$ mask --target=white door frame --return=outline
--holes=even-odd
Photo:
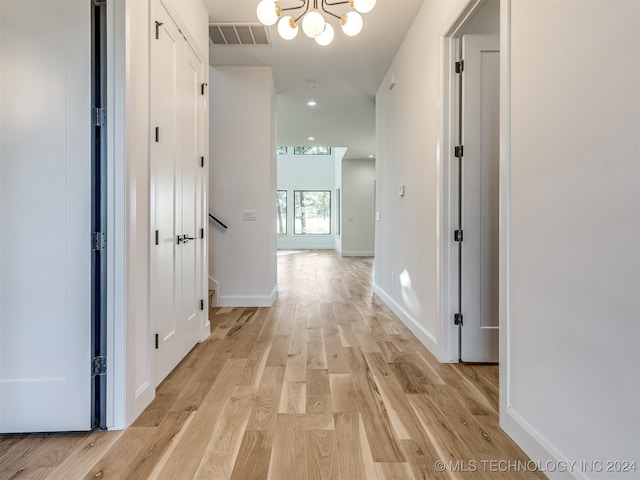
[[[457,247],[453,240],[453,232],[457,227],[458,201],[455,188],[451,188],[456,177],[453,147],[458,143],[459,127],[457,119],[458,109],[457,81],[454,66],[461,43],[461,33],[468,22],[482,5],[489,0],[468,0],[465,6],[446,29],[442,36],[443,53],[442,58],[443,85],[442,102],[442,131],[441,144],[442,148],[437,171],[439,191],[437,197],[440,205],[438,209],[440,233],[437,237],[437,249],[440,274],[438,285],[438,311],[441,322],[441,341],[440,362],[457,363],[459,359],[459,327],[453,324],[453,316],[457,311],[458,285],[457,272],[458,264]]]

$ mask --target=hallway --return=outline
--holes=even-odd
[[[196,347],[158,388],[155,400],[125,432],[98,432],[83,434],[11,436],[0,438],[0,479],[217,479],[252,480],[356,479],[545,478],[541,473],[529,471],[526,455],[498,428],[498,366],[439,364],[400,321],[371,293],[372,259],[359,257],[341,257],[329,251],[279,252],[279,294],[274,308],[220,308],[211,310],[212,335]]]

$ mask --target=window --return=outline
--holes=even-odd
[[[277,190],[277,235],[287,235],[287,190]]]
[[[331,191],[302,191],[296,190],[294,193],[294,234],[299,235],[327,235],[331,233]]]
[[[331,155],[331,147],[313,146],[298,146],[294,148],[294,155]]]
[[[277,149],[277,155],[287,155],[287,147],[285,146],[278,146]]]

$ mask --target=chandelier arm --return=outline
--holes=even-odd
[[[308,0],[298,0],[302,3],[300,5],[292,7],[288,7],[284,8],[281,7],[281,11],[286,11],[297,10],[304,7],[306,4],[307,9],[305,10],[305,14],[307,10],[308,12]]]
[[[298,0],[300,3],[300,5],[292,7],[288,7],[284,8],[281,7],[281,11],[285,11],[296,10],[302,8],[306,5],[308,10],[308,0]]]
[[[325,8],[325,3],[323,0],[322,6],[322,10],[326,13],[334,17],[339,20],[341,19],[341,17],[333,13]],[[350,3],[348,2],[342,2],[345,3]],[[329,5],[328,3],[327,5]]]
[[[349,0],[340,1],[333,3],[332,3],[326,0],[322,0],[323,8],[324,10],[324,5],[331,6],[335,6],[347,4],[349,4],[352,2]]]

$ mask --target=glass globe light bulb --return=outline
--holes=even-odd
[[[353,11],[349,11],[341,18],[340,22],[343,30],[346,35],[350,36],[354,36],[358,34],[362,30],[363,24],[363,20],[361,15],[357,12]]]
[[[304,17],[302,21],[302,28],[305,34],[310,37],[314,38],[320,35],[324,31],[325,23],[324,17],[322,15],[317,9],[311,9]]]
[[[334,37],[334,29],[330,24],[326,23],[324,31],[318,36],[314,39],[319,45],[324,46],[329,45],[332,41]]]
[[[277,22],[280,13],[279,11],[279,7],[274,0],[262,0],[257,6],[256,11],[258,19],[263,24],[268,26],[273,25]]]
[[[370,12],[374,7],[376,3],[376,0],[353,0],[353,5],[356,11],[363,14],[366,13]]]
[[[290,40],[296,37],[299,29],[294,19],[290,16],[283,16],[278,23],[278,31],[281,37],[286,40]]]

